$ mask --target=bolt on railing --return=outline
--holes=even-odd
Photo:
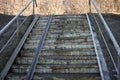
[[[92,13],[91,8],[92,10],[91,5],[93,5],[93,6],[97,12],[102,22],[103,23],[106,30],[114,46],[116,51],[117,51],[117,62],[118,64],[117,69],[116,73],[117,71],[117,76],[118,80],[120,80],[120,47],[117,42],[110,29],[108,25],[103,17],[96,4],[94,0],[89,0],[89,13]]]

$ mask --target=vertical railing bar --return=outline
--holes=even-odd
[[[33,2],[33,16],[35,13],[35,8],[34,10],[35,6],[35,0]]]
[[[91,0],[89,0],[89,13],[91,13]]]
[[[19,38],[19,16],[16,20],[17,28],[17,35]]]

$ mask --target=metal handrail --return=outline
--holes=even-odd
[[[102,55],[100,50],[99,52],[100,49],[97,43],[97,39],[94,37],[96,37],[94,32],[92,28],[93,26],[92,27],[90,19],[87,13],[86,15],[89,27],[91,33],[94,46],[97,58],[100,71],[101,79],[104,80],[112,80],[110,78],[108,69],[106,65],[105,61],[103,57],[103,53]],[[103,59],[101,59],[99,58],[103,58]]]
[[[97,7],[95,1],[94,0],[90,0],[90,5],[92,3],[100,18],[105,27],[106,31],[107,31],[110,38],[117,52],[118,58],[118,72],[119,70],[118,75],[118,79],[120,79],[120,47],[117,42],[110,29],[108,25],[103,17],[101,13]],[[89,6],[90,8],[90,13],[91,11],[91,5]]]
[[[19,17],[30,4],[35,1],[36,6],[37,4],[36,0],[30,0],[20,12],[10,21],[7,25],[3,27],[4,28],[0,30],[0,35],[2,35],[5,31],[5,30],[9,28],[12,23]]]

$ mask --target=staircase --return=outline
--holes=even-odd
[[[87,19],[85,15],[54,15],[51,22],[50,27],[48,31],[47,36],[44,43],[42,50],[42,51],[40,54],[38,61],[33,78],[33,80],[101,80],[100,72],[96,55],[93,43],[92,37],[88,24]],[[36,52],[37,47],[40,40],[43,32],[48,21],[49,16],[40,16],[40,17],[32,30],[18,55],[10,69],[6,77],[6,80],[23,80],[26,76],[30,68],[32,61],[33,63],[33,58]]]

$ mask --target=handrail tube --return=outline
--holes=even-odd
[[[4,27],[1,31],[0,29],[0,35],[3,34],[4,31],[9,28],[9,27],[20,15],[20,13],[21,15],[23,11],[31,4],[33,0],[32,0],[30,1],[29,1],[26,5],[14,18],[5,26]]]
[[[110,36],[110,38],[112,41],[116,50],[117,51],[119,56],[120,56],[120,48],[117,42],[112,33],[104,19],[102,15],[98,9],[94,1],[95,0],[91,0],[93,5],[94,5],[94,6],[100,17],[100,18],[104,25],[107,31],[109,36]]]
[[[89,27],[91,33],[94,46],[94,47],[96,54],[99,67],[100,71],[101,79],[104,80],[111,80],[108,73],[109,73],[109,72],[106,65],[105,60],[100,60],[103,56],[104,55],[100,53],[98,49],[98,45],[96,44],[96,40],[94,36],[94,34],[91,23],[90,19],[88,15],[88,13],[86,13],[86,15]],[[104,59],[104,58],[103,57],[103,59]]]
[[[48,30],[49,29],[52,18],[52,16],[51,14],[49,18],[46,26],[43,33],[42,32],[42,37],[39,42],[36,52],[34,56],[32,64],[31,64],[29,72],[28,72],[25,80],[31,80],[33,76],[35,70],[36,64],[37,66],[38,59],[40,54],[45,40]]]
[[[112,41],[115,48],[117,52],[118,56],[117,55],[118,59],[118,71],[119,71],[117,76],[118,78],[118,80],[120,79],[120,47],[117,42],[110,29],[109,28],[102,15],[98,9],[94,1],[95,0],[91,0],[92,3],[99,15],[101,20],[104,25],[106,30],[107,30],[109,36]]]
[[[19,43],[11,56],[6,64],[4,68],[0,74],[0,80],[4,80],[7,74],[15,59],[18,54],[24,43],[27,38],[27,37],[31,31],[39,17],[38,15],[35,15],[34,19],[30,25],[25,33]]]
[[[13,39],[17,32],[17,29],[10,38],[2,48],[0,51],[0,58],[3,58],[1,57],[5,55],[6,54],[2,54],[3,50],[5,50],[5,48],[6,48],[9,43],[10,45],[10,43]],[[28,17],[26,17],[22,23],[19,25],[22,26],[24,24]]]
[[[102,31],[101,30],[98,22],[97,21],[96,17],[95,17],[93,13],[93,16],[97,25],[102,37],[107,49],[112,61],[116,71],[118,74],[118,70],[114,60],[110,51],[107,43],[104,36],[103,35]]]

